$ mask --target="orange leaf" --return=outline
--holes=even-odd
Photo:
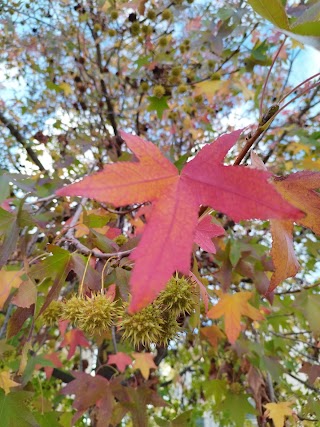
[[[274,183],[276,188],[286,200],[304,212],[306,212],[306,216],[298,220],[297,223],[312,230],[315,234],[320,234],[320,194],[314,190],[320,189],[320,173],[312,171],[303,171],[301,172],[294,173],[282,178],[275,178]]]
[[[24,273],[21,271],[11,271],[1,270],[0,273],[0,309],[2,309],[9,295],[12,288],[19,288],[22,282],[21,278],[20,276]]]
[[[208,317],[212,319],[216,319],[224,316],[226,334],[229,340],[232,344],[236,341],[240,333],[241,329],[240,320],[241,322],[241,316],[246,316],[254,320],[261,320],[265,318],[258,310],[248,303],[248,300],[252,297],[252,293],[244,291],[233,294],[227,294],[217,291],[217,292],[220,297],[218,304],[212,307],[207,314]]]
[[[289,221],[271,220],[271,232],[273,241],[272,246],[271,255],[275,270],[271,278],[268,293],[272,292],[284,279],[295,276],[299,269],[299,263],[295,255],[292,236],[293,228],[293,224]]]
[[[215,325],[211,325],[213,326],[204,327],[200,329],[201,335],[203,335],[209,342],[212,346],[216,348],[218,345],[219,340],[223,339],[225,336],[221,330],[220,329],[220,328]]]
[[[145,379],[148,379],[150,374],[150,370],[153,369],[157,369],[157,367],[154,362],[154,357],[152,353],[134,353],[131,355],[135,358],[134,368],[140,370],[142,375]]]

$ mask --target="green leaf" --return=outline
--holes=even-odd
[[[40,413],[35,413],[34,415],[36,419],[41,427],[61,427],[62,425],[58,420],[60,413],[58,412],[46,412],[42,414]]]
[[[278,27],[284,29],[289,29],[289,24],[287,15],[283,6],[281,0],[248,0],[248,2],[257,13],[264,18],[268,20]]]
[[[156,97],[148,97],[149,102],[149,106],[147,108],[148,111],[156,111],[157,113],[158,118],[161,119],[164,111],[169,108],[167,101],[169,97],[163,96],[165,97],[160,98]]]
[[[315,334],[320,335],[320,294],[312,294],[305,291],[299,294],[296,298],[296,300],[293,305],[295,307],[300,309],[309,323],[311,329]]]
[[[40,424],[36,420],[33,415],[29,410],[25,402],[32,397],[33,393],[22,391],[12,392],[6,395],[3,390],[0,390],[0,413],[1,427],[40,427]]]
[[[236,427],[243,427],[247,418],[248,414],[257,415],[257,412],[253,406],[249,403],[248,399],[250,396],[246,394],[237,394],[228,392],[224,401],[219,406],[219,410],[222,410],[232,421]],[[236,416],[233,415],[236,414]]]
[[[42,314],[52,301],[57,298],[60,292],[61,288],[64,283],[66,278],[72,267],[72,254],[65,250],[57,246],[53,245],[49,245],[48,249],[52,254],[39,264],[34,266],[31,270],[30,273],[31,276],[42,280],[46,277],[50,277],[54,278],[54,282],[47,296],[45,301],[38,314],[38,316]]]
[[[0,209],[0,231],[3,231],[3,240],[2,244],[0,248],[0,268],[5,265],[10,256],[14,250],[16,246],[19,235],[19,229],[16,215],[12,214],[1,208]]]

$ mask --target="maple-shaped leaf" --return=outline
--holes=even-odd
[[[290,402],[280,402],[278,403],[269,403],[264,405],[267,411],[266,414],[267,417],[272,419],[273,423],[274,423],[275,427],[284,427],[285,418],[292,415],[293,411],[290,407],[294,403]]]
[[[1,285],[0,290],[0,309],[2,309],[10,293],[11,289],[16,288],[14,289],[19,288],[22,282],[21,275],[24,273],[21,271],[12,271],[0,270],[0,281]]]
[[[197,226],[195,230],[195,235],[194,239],[195,243],[199,245],[202,249],[210,253],[216,253],[216,248],[212,241],[212,238],[222,235],[226,232],[223,227],[212,223],[212,218],[210,215],[206,215],[202,218],[200,218]]]
[[[132,356],[134,357],[135,361],[134,365],[134,369],[139,369],[141,372],[142,376],[146,379],[148,379],[150,374],[150,370],[153,369],[157,369],[157,365],[154,362],[154,357],[152,353],[133,353]]]
[[[212,319],[216,319],[224,316],[225,328],[225,332],[229,341],[233,344],[237,339],[241,331],[241,316],[246,316],[254,320],[263,320],[264,317],[260,311],[249,304],[248,300],[253,296],[251,292],[242,291],[234,294],[227,294],[217,291],[216,292],[220,298],[219,302],[208,311],[207,316]]]
[[[320,189],[320,172],[303,171],[302,172],[294,173],[284,177],[274,177],[273,180],[276,188],[285,199],[305,213],[305,216],[297,220],[298,224],[309,228],[316,233],[320,234],[320,194],[314,190]],[[292,236],[293,230],[293,225],[291,221],[287,221],[271,220],[271,231],[273,242],[271,253],[275,271],[271,278],[268,293],[270,293],[284,280],[289,277],[295,276],[299,269],[299,263],[295,255]],[[256,154],[252,153],[251,158],[253,165],[259,169],[266,170],[266,167]]]
[[[316,190],[320,188],[320,172],[308,171],[303,171],[287,175],[289,176],[278,178],[274,178],[274,183],[276,188],[285,199],[302,211],[307,213],[305,216],[297,220],[297,223],[305,227],[309,228],[315,233],[320,235],[320,195]]]
[[[27,279],[29,280],[24,281],[20,286],[17,293],[12,300],[12,303],[18,306],[18,307],[27,308],[36,303],[37,295],[37,290],[36,286],[33,281],[29,278]]]
[[[75,395],[72,405],[77,411],[73,418],[72,422],[75,423],[82,415],[86,410],[93,406],[97,405],[98,408],[102,407],[101,400],[107,408],[109,413],[108,416],[111,417],[113,400],[108,380],[99,375],[93,376],[83,372],[71,372],[75,379],[62,389],[61,393],[65,395]],[[104,423],[97,423],[100,427],[109,425],[107,417],[105,418]]]
[[[211,325],[211,326],[202,327],[200,330],[201,335],[203,335],[212,346],[216,348],[218,345],[219,340],[220,340],[226,337],[225,336],[221,330],[220,328],[215,325]]]
[[[272,247],[271,252],[274,268],[274,272],[270,280],[270,284],[268,289],[268,293],[272,292],[277,286],[287,278],[295,276],[299,270],[300,266],[295,254],[292,235],[293,233],[293,223],[289,221],[272,220],[271,223]]]
[[[132,360],[130,356],[125,353],[121,352],[117,352],[116,354],[109,355],[108,360],[108,364],[113,364],[117,366],[117,368],[120,372],[124,372],[127,366],[131,364],[132,362]]]
[[[83,332],[77,329],[71,329],[71,330],[65,333],[64,338],[60,345],[60,347],[69,346],[69,350],[67,358],[69,361],[74,354],[75,354],[76,348],[78,346],[85,347],[89,347],[90,345],[83,333]]]
[[[121,135],[138,160],[131,162],[119,162],[105,167],[103,171],[87,177],[79,182],[58,190],[57,194],[61,196],[84,196],[119,206],[135,203],[152,202],[152,210],[148,223],[138,246],[130,256],[136,262],[130,280],[132,297],[129,312],[134,313],[152,302],[165,286],[176,269],[187,275],[189,268],[191,251],[198,220],[198,205],[206,205],[230,215],[235,221],[254,218],[267,219],[273,218],[284,219],[290,218],[295,219],[301,217],[301,212],[287,203],[268,181],[270,173],[241,166],[224,166],[223,162],[225,155],[236,142],[241,133],[240,130],[218,138],[215,142],[204,147],[182,170],[180,176],[178,169],[164,157],[155,145],[136,136],[123,133]]]
[[[6,371],[2,371],[4,372],[0,372],[0,388],[4,390],[5,394],[7,394],[9,393],[11,388],[19,386],[20,384],[10,379],[10,373]]]
[[[40,424],[36,420],[30,410],[30,405],[25,404],[28,400],[32,399],[33,393],[24,391],[11,392],[6,394],[0,389],[0,397],[1,419],[1,427],[40,427]]]

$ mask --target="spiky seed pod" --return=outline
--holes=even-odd
[[[172,76],[180,76],[182,70],[180,66],[175,66],[177,67],[173,67],[171,71]]]
[[[132,35],[134,36],[138,36],[140,31],[140,26],[139,22],[136,21],[132,23],[130,30]]]
[[[112,10],[110,13],[110,17],[112,20],[116,20],[118,18],[119,14],[117,10]]]
[[[56,325],[58,321],[61,317],[63,304],[59,301],[52,301],[42,315],[43,318],[46,325],[51,326]]]
[[[188,86],[183,84],[182,84],[180,85],[179,85],[177,89],[177,93],[181,94],[185,93],[188,89]]]
[[[160,38],[159,41],[159,45],[162,47],[166,47],[168,43],[168,38],[165,36],[164,36]]]
[[[159,340],[157,344],[162,345],[167,345],[170,340],[173,340],[181,329],[176,319],[176,315],[173,313],[169,311],[164,311],[162,316],[164,321],[163,329],[163,333],[160,340]]]
[[[135,346],[141,344],[148,348],[154,343],[158,343],[163,340],[164,330],[163,331],[164,321],[162,318],[160,308],[151,304],[135,314],[131,315],[124,311],[124,312],[118,323],[121,331],[122,331],[122,340],[127,340]]]
[[[140,90],[143,92],[147,92],[149,88],[149,86],[148,82],[141,82],[140,86]]]
[[[127,242],[128,240],[128,239],[125,235],[121,234],[118,236],[114,239],[113,239],[116,244],[120,246],[121,246]]]
[[[196,292],[195,286],[189,279],[182,277],[175,276],[170,279],[164,291],[161,292],[155,301],[156,304],[160,306],[165,310],[169,310],[170,311],[177,316],[181,313],[186,313],[190,314],[195,308],[195,303],[194,299]]]
[[[152,10],[148,10],[147,14],[147,18],[151,20],[154,20],[155,19],[157,15],[155,11],[156,10],[150,9]]]
[[[203,102],[203,98],[202,94],[198,94],[200,95],[196,95],[194,98],[194,101],[197,103],[201,103]]]
[[[165,20],[170,20],[172,17],[173,16],[171,11],[169,9],[165,9],[162,13],[162,19]]]
[[[61,317],[64,320],[69,320],[73,325],[78,326],[79,319],[81,315],[83,307],[85,306],[86,302],[83,297],[82,298],[75,295],[74,296],[70,298],[71,299],[65,301],[62,312]]]
[[[110,37],[114,37],[116,34],[116,30],[115,30],[111,28],[111,29],[108,30],[108,34]]]
[[[152,26],[148,25],[143,25],[141,30],[143,31],[141,32],[147,35],[151,35],[153,33],[153,29]]]
[[[109,329],[118,315],[118,311],[116,307],[117,302],[113,302],[104,295],[99,293],[86,298],[85,303],[81,308],[81,312],[78,318],[78,327],[85,332],[91,335],[100,334],[104,332]]]
[[[165,93],[165,88],[161,85],[156,85],[155,87],[154,85],[153,91],[153,95],[156,97],[161,98]]]

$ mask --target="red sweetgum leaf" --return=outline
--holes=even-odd
[[[224,316],[225,328],[225,332],[230,343],[234,344],[238,337],[241,331],[241,316],[246,316],[254,320],[263,320],[264,317],[260,311],[248,303],[248,301],[252,296],[251,292],[242,291],[234,294],[227,294],[216,291],[220,298],[219,302],[208,311],[207,316],[212,319],[217,319]]]
[[[204,327],[200,329],[200,331],[201,335],[205,337],[210,344],[215,348],[217,348],[220,339],[221,340],[225,338],[225,334],[221,331],[219,327],[215,325],[211,325],[211,326]]]
[[[225,234],[225,231],[223,227],[212,223],[212,218],[210,215],[206,215],[200,219],[196,228],[194,241],[198,245],[204,250],[210,253],[216,253],[216,248],[212,241],[212,238]]]
[[[75,395],[75,397],[72,405],[77,411],[72,420],[74,424],[83,414],[87,410],[91,407],[97,405],[101,410],[102,402],[107,404],[107,406],[110,418],[111,416],[113,400],[108,380],[99,375],[93,376],[83,372],[71,372],[75,379],[65,386],[61,391],[62,394],[67,395]],[[103,424],[100,423],[100,427],[108,425],[107,419],[105,419]]]
[[[125,353],[121,352],[117,352],[116,354],[109,355],[108,360],[108,364],[112,364],[116,365],[119,372],[124,372],[127,366],[131,364],[132,363],[132,359],[130,356]]]
[[[270,173],[241,166],[224,166],[223,161],[227,152],[236,142],[241,133],[241,130],[219,137],[215,142],[204,147],[193,160],[186,164],[180,175],[174,165],[169,162],[155,145],[136,136],[122,133],[127,145],[139,160],[132,162],[121,162],[106,166],[103,171],[85,178],[79,182],[56,191],[59,196],[83,196],[120,206],[135,203],[152,202],[152,210],[138,247],[132,252],[131,257],[135,262],[130,282],[132,297],[128,312],[133,313],[151,303],[165,287],[172,274],[177,270],[188,275],[193,242],[198,222],[198,213],[199,205],[206,205],[230,215],[236,221],[253,218],[267,219],[272,218],[285,219],[289,218],[297,219],[301,216],[301,212],[286,202],[268,181]]]
[[[67,358],[69,361],[74,354],[75,354],[76,348],[77,346],[88,347],[90,346],[89,342],[88,342],[83,333],[83,332],[77,329],[72,329],[65,333],[64,339],[63,340],[60,345],[60,347],[69,346],[69,350]]]

